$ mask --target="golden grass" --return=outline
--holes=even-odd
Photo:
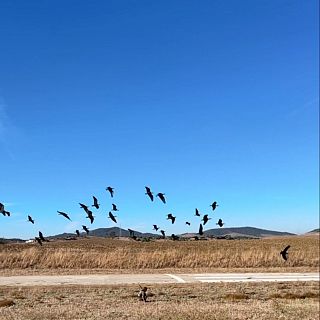
[[[319,237],[291,236],[293,237],[280,237],[251,240],[221,240],[199,241],[174,241],[162,240],[147,242],[138,242],[131,240],[126,240],[98,238],[90,238],[73,241],[56,241],[45,243],[42,247],[36,244],[12,244],[0,245],[0,275],[10,274],[10,270],[60,270],[69,272],[83,270],[89,270],[136,271],[142,272],[146,270],[217,270],[230,270],[242,269],[252,271],[256,270],[283,271],[316,271],[319,267]],[[291,244],[288,261],[284,261],[279,253],[287,244]]]
[[[318,319],[319,311],[319,284],[315,282],[292,282],[288,283],[237,283],[233,284],[227,283],[180,285],[179,284],[155,285],[149,287],[149,295],[147,304],[139,301],[137,295],[139,289],[136,285],[118,286],[96,286],[26,287],[20,288],[0,287],[0,297],[15,300],[15,305],[0,309],[0,320],[35,320],[39,319],[54,320],[78,320],[82,319],[90,320],[111,319],[109,320],[139,319],[160,320],[164,319],[173,320],[187,319],[192,320],[223,320],[232,319],[243,320],[266,319],[270,320],[277,319],[287,320],[302,319]],[[273,297],[274,293],[287,296],[287,298]],[[304,295],[305,299],[295,297],[299,295]]]

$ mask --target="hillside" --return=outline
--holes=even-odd
[[[225,236],[227,235],[239,237],[243,236],[244,237],[251,237],[260,238],[272,236],[291,236],[296,234],[286,232],[282,232],[269,230],[261,229],[253,227],[235,227],[233,228],[219,228],[206,230],[204,233],[207,236]]]
[[[124,229],[116,227],[113,227],[109,228],[101,228],[90,230],[89,234],[90,236],[101,237],[120,237],[118,236],[125,237],[129,237],[129,231],[126,229]],[[133,233],[138,237],[142,237],[146,238],[147,237],[159,237],[159,235],[150,233],[143,233],[136,231]],[[64,234],[60,234],[48,237],[49,239],[52,238],[64,238],[73,237],[77,236],[73,233],[62,233]],[[86,233],[81,231],[81,235],[85,235]]]
[[[315,229],[311,231],[308,232],[308,234],[313,233],[319,233],[320,232],[320,228],[316,228],[318,229]]]
[[[296,234],[291,233],[268,230],[251,227],[235,227],[233,228],[219,228],[211,229],[204,231],[204,236],[208,237],[219,238],[225,238],[223,237],[240,239],[251,238],[261,238],[275,236],[291,236]],[[129,237],[129,232],[128,230],[116,227],[109,228],[102,228],[94,229],[90,230],[89,235],[90,236],[106,238],[107,237]],[[45,236],[45,238],[50,239],[71,239],[76,238],[76,233],[64,233],[51,236]],[[161,234],[147,233],[142,233],[138,231],[135,231],[135,236],[139,238],[157,238],[161,237]],[[26,240],[18,239],[5,239],[1,238],[0,243],[12,243],[23,242]],[[185,233],[180,235],[183,238],[191,238],[200,235],[196,233]],[[314,233],[319,232],[319,228],[314,230],[310,231],[310,233]],[[87,233],[81,232],[82,237]],[[170,234],[166,235],[170,237]]]
[[[275,231],[262,229],[251,227],[236,227],[234,228],[221,228],[211,229],[204,231],[204,235],[208,237],[222,237],[227,236],[237,238],[261,238],[271,236],[288,236],[295,235],[292,233]],[[117,227],[113,227],[109,228],[101,228],[90,230],[89,236],[104,237],[129,237],[129,231],[125,229],[121,229]],[[135,230],[135,236],[145,238],[152,237],[156,238],[162,235],[150,233],[142,233]],[[67,233],[57,235],[47,238],[59,238],[74,237],[76,234]],[[197,236],[197,233],[190,233],[186,234],[182,234],[181,236],[187,238]],[[81,234],[85,234],[84,232]]]

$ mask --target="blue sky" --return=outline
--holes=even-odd
[[[97,195],[102,207],[94,212],[96,219],[91,228],[115,226],[106,216],[113,201],[119,208],[118,217],[122,227],[151,232],[154,222],[169,234],[198,230],[199,220],[193,217],[195,207],[212,217],[206,228],[213,228],[219,217],[229,226],[251,226],[298,233],[309,231],[319,225],[319,165],[319,89],[319,15],[318,0],[281,1],[128,1],[7,1],[0,2],[0,172],[0,200],[12,214],[10,218],[1,216],[0,237],[34,237],[40,229],[46,236],[73,230],[88,222],[78,203],[92,204],[92,195]],[[155,192],[166,192],[167,204],[162,204],[158,199],[152,204],[143,191],[147,184]],[[165,218],[170,211],[178,217],[173,227]],[[109,184],[115,188],[115,199],[111,200],[105,189]],[[72,223],[57,215],[57,210],[69,212]],[[218,201],[219,208],[212,214],[209,206],[214,201]],[[28,213],[35,218],[35,225],[26,222]],[[191,227],[185,226],[187,220],[191,221]]]

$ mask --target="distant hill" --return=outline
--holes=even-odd
[[[89,228],[89,234],[90,236],[101,237],[120,237],[118,236],[125,237],[129,237],[130,234],[128,230],[116,227],[113,227],[109,228],[101,228],[90,230]],[[134,230],[134,234],[138,237],[142,237],[146,238],[151,237],[158,237],[161,235],[149,233],[142,233]],[[46,237],[50,239],[53,238],[61,238],[76,237],[75,233],[62,233],[64,234],[60,234],[48,237]],[[85,235],[86,233],[81,231],[81,235]]]
[[[0,244],[13,243],[22,243],[26,241],[18,238],[4,239],[6,238],[0,238]]]
[[[221,228],[211,229],[204,231],[204,235],[210,237],[221,237],[228,236],[234,238],[259,238],[271,236],[289,236],[296,235],[292,233],[267,230],[251,227],[237,227],[233,228]],[[89,235],[99,237],[129,237],[129,231],[125,229],[121,229],[117,227],[113,227],[109,228],[101,228],[90,230]],[[138,237],[149,238],[147,237],[156,238],[161,236],[159,234],[147,233],[142,233],[135,230],[135,235]],[[75,234],[68,233],[64,233],[47,238],[59,238],[74,237]],[[199,235],[196,233],[187,233],[180,235],[186,238],[193,237]],[[83,231],[82,234],[86,234]]]
[[[205,237],[223,238],[242,239],[251,238],[260,238],[274,236],[289,236],[296,235],[292,233],[267,230],[251,227],[236,227],[232,228],[218,228],[206,230],[204,232]],[[129,237],[129,230],[116,227],[112,227],[110,228],[104,228],[92,229],[89,234],[90,236],[101,237]],[[49,236],[43,235],[48,239],[71,239],[76,237],[76,233],[63,233],[58,235]],[[158,238],[162,236],[160,234],[148,233],[142,233],[138,231],[135,231],[135,235],[139,238]],[[25,240],[19,239],[8,239],[0,238],[0,244],[9,243],[14,243],[25,242]],[[196,233],[185,233],[180,235],[183,238],[191,238],[200,235]],[[319,229],[315,229],[309,232],[314,233],[319,232]],[[85,235],[85,232],[81,232],[81,235]],[[171,234],[166,235],[170,236]]]
[[[251,227],[235,227],[233,228],[222,228],[210,229],[203,232],[207,236],[224,236],[229,235],[232,237],[248,237],[259,238],[273,236],[289,236],[296,235],[292,233],[275,231],[262,229]]]
[[[307,232],[310,233],[320,233],[320,228],[316,228],[318,229],[315,229],[311,231]]]

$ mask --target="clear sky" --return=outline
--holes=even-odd
[[[317,0],[178,1],[122,0],[107,1],[1,0],[0,5],[0,200],[12,214],[10,218],[0,216],[0,237],[34,237],[40,229],[45,235],[71,232],[85,224],[91,229],[114,226],[107,216],[113,202],[119,206],[118,218],[122,227],[151,233],[154,222],[170,234],[198,230],[199,220],[193,216],[196,208],[212,217],[206,228],[216,228],[215,222],[222,217],[227,227],[252,226],[275,230],[303,233],[319,226],[319,79],[319,9]],[[91,227],[78,203],[92,204],[93,194],[100,200],[101,210],[93,209],[96,220]],[[144,193],[144,186],[150,186],[155,193],[164,192],[167,198],[166,206],[157,199],[152,203]],[[169,211],[178,218],[173,227],[165,218]],[[115,187],[115,197],[112,201],[105,189],[109,185]],[[69,213],[72,223],[57,215],[57,210]],[[215,212],[210,211],[209,205],[216,200],[219,205]],[[28,213],[36,220],[35,226],[26,221]],[[188,219],[192,227],[184,225]]]

